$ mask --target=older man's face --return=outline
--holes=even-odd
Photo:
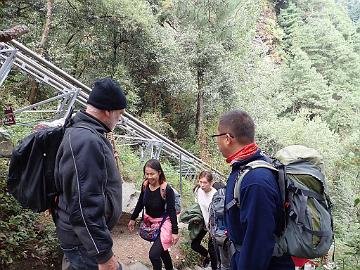
[[[125,111],[125,109],[120,109],[122,110],[115,110],[109,111],[108,127],[113,131],[116,125],[120,120]]]

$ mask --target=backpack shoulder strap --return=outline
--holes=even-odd
[[[254,169],[259,168],[266,168],[276,172],[278,172],[278,169],[276,168],[270,163],[266,161],[262,160],[255,160],[245,165],[245,168],[239,172],[235,185],[234,192],[234,199],[237,200],[238,204],[240,203],[240,186],[243,179],[248,172]]]
[[[227,203],[225,207],[227,211],[235,205],[237,205],[237,207],[240,207],[240,187],[243,179],[248,172],[254,169],[259,168],[266,168],[276,172],[278,172],[278,169],[276,168],[270,163],[266,161],[262,160],[256,160],[247,164],[241,169],[240,170],[237,176],[233,193],[234,195],[233,199],[228,203]]]
[[[144,180],[143,184],[142,185],[142,190],[145,191],[148,185],[148,180]]]
[[[167,186],[168,188],[167,182],[163,182],[160,186],[160,192],[161,196],[165,201],[166,199],[166,194]]]
[[[160,186],[160,194],[162,198],[162,199],[166,201],[166,193],[168,186],[167,182],[163,182]],[[145,180],[142,185],[142,189],[144,192],[144,201],[145,199],[145,193],[146,189],[148,186],[149,185],[148,180]]]
[[[275,166],[268,162],[263,160],[256,160],[249,163],[245,166],[245,168],[249,168],[253,169],[258,168],[267,168],[269,169],[277,172],[278,170]]]
[[[146,191],[148,184],[148,180],[144,180],[144,182],[142,184],[143,199],[143,203],[142,216],[142,221],[144,217],[145,202],[146,196]]]

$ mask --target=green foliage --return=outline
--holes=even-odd
[[[360,253],[359,255],[359,251],[360,244],[358,234],[356,233],[360,228],[360,224],[356,223],[354,224],[350,223],[347,227],[347,234],[346,242],[342,242],[338,241],[339,242],[336,246],[337,251],[335,252],[336,259],[339,269],[349,270],[354,269],[360,269],[359,259]]]
[[[0,267],[10,266],[13,262],[23,261],[30,257],[35,257],[39,258],[40,264],[49,263],[48,267],[51,268],[50,264],[54,265],[54,261],[58,260],[60,256],[57,239],[55,233],[55,228],[50,219],[23,209],[12,196],[5,192],[6,188],[7,164],[1,159],[0,170],[1,177],[0,180],[0,257]]]
[[[205,149],[207,162],[226,174],[229,170],[215,143],[208,136],[216,132],[218,117],[225,111],[235,108],[243,109],[254,117],[257,127],[257,143],[270,154],[289,144],[303,144],[319,150],[324,156],[329,188],[334,207],[338,263],[339,269],[355,269],[359,255],[359,202],[360,186],[358,169],[360,164],[360,39],[359,0],[306,0],[272,1],[228,0],[224,1],[160,0],[126,0],[76,1],[54,0],[53,18],[45,57],[89,86],[95,78],[111,76],[120,81],[129,99],[128,110],[154,129],[197,155]],[[37,0],[1,1],[0,28],[6,29],[15,24],[24,23],[30,27],[30,32],[19,39],[35,50],[42,34],[46,12],[45,2]],[[6,215],[6,238],[28,241],[39,232],[25,230],[25,235],[19,232],[24,220],[31,224],[36,217],[23,213],[5,193],[2,199],[0,215]],[[15,109],[26,105],[30,87],[28,78],[14,70],[0,89],[0,106],[11,104]],[[145,161],[139,158],[140,149],[138,145],[127,146],[119,145],[122,173],[126,181],[136,182],[138,188],[143,180],[142,168]],[[175,160],[160,158],[169,182],[179,190],[180,184]],[[203,98],[203,140],[200,145],[196,128],[199,96]],[[184,205],[193,202],[191,180],[182,179]],[[7,127],[14,143],[29,133],[31,128]],[[39,99],[49,97],[51,89],[41,85]],[[10,253],[1,254],[1,258],[8,258]],[[30,122],[25,116],[20,122]],[[5,237],[0,233],[0,244]]]
[[[128,146],[122,144],[118,144],[116,147],[119,154],[120,162],[120,171],[124,181],[137,183],[136,184],[137,187],[140,187],[143,180],[143,164],[137,154],[136,151],[133,150]]]
[[[32,129],[30,126],[24,126],[14,125],[5,128],[8,133],[9,133],[11,138],[14,145],[17,145],[17,143],[31,133]]]
[[[317,0],[315,1],[290,1],[286,8],[281,10],[279,22],[284,29],[283,44],[285,51],[289,53],[289,69],[283,73],[284,80],[283,87],[292,91],[282,91],[292,101],[284,108],[288,115],[299,112],[298,107],[311,109],[315,115],[322,115],[331,128],[339,132],[348,132],[358,125],[350,115],[359,113],[357,109],[360,105],[359,94],[360,90],[360,82],[358,76],[360,69],[360,59],[356,51],[357,47],[357,35],[355,26],[347,16],[344,10],[332,0]]]
[[[161,134],[169,138],[172,138],[176,136],[175,131],[173,127],[161,116],[159,112],[156,112],[152,113],[144,113],[141,117],[141,121],[152,127],[154,129]]]
[[[16,74],[16,75],[11,72],[10,72],[9,76],[10,80],[5,80],[4,84],[1,86],[0,97],[0,104],[1,108],[3,108],[7,105],[8,105],[12,106],[14,110],[15,109],[17,104],[25,104],[27,103],[26,99],[27,95],[26,88],[26,82],[24,76]],[[8,92],[3,90],[4,86],[6,90],[7,87],[11,88],[11,93],[10,96]],[[10,83],[8,82],[13,81]]]
[[[181,269],[188,267],[192,267],[194,265],[201,265],[201,262],[202,258],[200,254],[192,250],[190,244],[191,240],[189,239],[189,235],[187,229],[186,231],[182,231],[181,237],[185,238],[186,240],[180,243],[180,250],[181,250],[184,257],[180,263],[177,267]]]
[[[168,182],[180,193],[181,193],[181,197],[182,209],[184,209],[188,207],[194,202],[194,198],[193,191],[194,183],[188,179],[184,177],[181,178],[181,185],[180,183],[180,179],[178,170],[175,169],[170,163],[170,162],[162,159],[161,162],[162,162],[162,166]],[[181,187],[183,189],[180,189],[180,185]]]
[[[293,53],[293,58],[288,69],[285,70],[283,74],[284,77],[282,85],[282,89],[280,89],[279,98],[284,97],[284,100],[288,100],[288,104],[284,108],[284,112],[291,113],[289,114],[297,113],[302,109],[309,109],[313,115],[318,115],[329,108],[328,102],[331,97],[329,89],[321,74],[317,73],[316,69],[312,66],[307,54],[300,49],[295,49],[291,52]]]
[[[357,262],[359,257],[357,249],[359,236],[357,210],[353,203],[357,199],[360,187],[358,183],[359,177],[358,171],[359,161],[358,147],[359,143],[359,85],[358,76],[360,68],[357,51],[357,36],[354,24],[349,19],[338,5],[329,0],[317,1],[290,1],[286,8],[281,9],[279,23],[284,28],[283,48],[287,55],[287,67],[283,68],[281,85],[279,95],[280,104],[277,108],[281,111],[278,121],[272,125],[272,130],[265,126],[261,126],[260,134],[266,146],[270,146],[275,150],[284,145],[298,143],[307,145],[319,150],[324,156],[327,177],[329,181],[330,195],[334,204],[334,224],[337,250],[336,261],[340,269],[354,269],[359,266]]]

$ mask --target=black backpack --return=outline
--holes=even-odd
[[[35,212],[42,212],[48,209],[53,209],[56,205],[55,199],[58,194],[56,189],[54,171],[57,152],[64,135],[66,127],[70,125],[71,112],[65,122],[64,126],[41,129],[31,134],[22,140],[14,149],[10,161],[7,184],[8,192],[14,196],[16,200],[20,203],[22,207],[30,209]]]

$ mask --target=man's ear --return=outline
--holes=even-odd
[[[110,110],[105,110],[104,113],[105,116],[108,117],[110,116],[111,112]]]
[[[234,138],[233,138],[228,134],[226,134],[226,138],[225,141],[227,145],[229,145],[233,143]]]

